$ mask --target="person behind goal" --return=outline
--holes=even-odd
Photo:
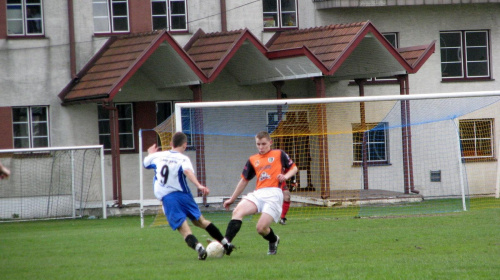
[[[281,187],[283,192],[283,200],[282,211],[279,222],[282,225],[286,225],[287,220],[286,216],[290,207],[291,201],[291,193],[290,193],[293,189],[297,187],[296,178],[294,175],[290,180],[290,187],[285,180],[284,182],[283,180]],[[284,173],[285,173],[289,170],[285,170]]]
[[[230,243],[232,241],[241,228],[243,217],[257,213],[262,213],[256,225],[257,232],[269,243],[268,255],[275,255],[280,240],[271,227],[272,222],[278,222],[282,211],[283,195],[281,184],[296,174],[298,169],[293,161],[284,151],[277,149],[271,149],[272,140],[268,132],[262,131],[255,136],[256,146],[258,150],[257,154],[250,156],[246,163],[242,173],[241,178],[232,195],[228,200],[224,201],[223,205],[227,210],[243,191],[253,177],[257,177],[256,187],[254,191],[245,195],[232,212],[232,218],[228,224],[225,237]],[[283,174],[283,170],[289,171]]]

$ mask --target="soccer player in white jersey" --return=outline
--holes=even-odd
[[[216,226],[208,220],[203,217],[199,208],[194,200],[186,180],[187,177],[198,189],[203,195],[209,195],[209,189],[197,180],[190,158],[183,154],[187,146],[187,137],[183,132],[178,132],[173,135],[171,145],[172,149],[168,151],[159,151],[159,148],[155,144],[148,148],[148,154],[143,163],[145,168],[150,169],[154,169],[155,175],[153,183],[154,187],[154,193],[157,199],[162,201],[163,209],[170,226],[173,230],[178,230],[183,237],[188,246],[197,251],[199,260],[205,260],[207,256],[205,248],[192,233],[186,218],[189,218],[195,226],[205,229],[212,237],[227,246],[227,241]]]

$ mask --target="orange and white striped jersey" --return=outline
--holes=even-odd
[[[242,178],[249,181],[255,177],[257,177],[256,190],[259,189],[269,187],[281,187],[278,179],[278,175],[283,173],[283,170],[287,170],[295,166],[295,164],[288,154],[281,150],[277,149],[273,149],[263,155],[259,154],[252,155],[248,160],[241,175]]]

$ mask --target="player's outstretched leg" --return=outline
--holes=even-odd
[[[228,242],[225,244],[223,243],[224,248],[227,256],[228,255],[229,256],[236,248],[231,242],[233,238],[234,238],[241,228],[242,222],[241,220],[232,219],[228,224],[228,226],[226,230],[226,234],[225,238]]]
[[[190,234],[187,237],[186,235],[185,241],[189,247],[190,247],[196,251],[197,251],[199,260],[205,260],[207,257],[207,253],[204,247],[201,243],[199,243],[197,239],[194,235]]]
[[[269,242],[269,246],[268,255],[275,255],[277,254],[277,250],[280,239],[279,236],[276,235],[276,241],[274,242]]]
[[[270,228],[270,232],[265,236],[262,237],[268,241],[269,241],[269,246],[268,255],[276,255],[279,242],[280,241],[279,236],[275,235],[272,229],[273,228]]]

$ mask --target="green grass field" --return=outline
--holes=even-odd
[[[138,217],[110,218],[106,220],[70,220],[6,223],[0,224],[0,279],[500,279],[500,208],[476,210],[442,215],[430,215],[390,218],[332,218],[316,217],[295,219],[291,216],[287,225],[273,225],[274,230],[282,239],[276,256],[267,256],[267,242],[255,232],[255,217],[244,221],[241,231],[233,242],[240,248],[230,256],[217,259],[197,260],[197,254],[186,245],[178,233],[167,227],[150,227],[141,229]],[[208,237],[205,231],[195,228],[194,233],[201,241]],[[217,225],[224,233],[227,223],[218,217]],[[154,217],[147,217],[146,224],[150,224]]]

